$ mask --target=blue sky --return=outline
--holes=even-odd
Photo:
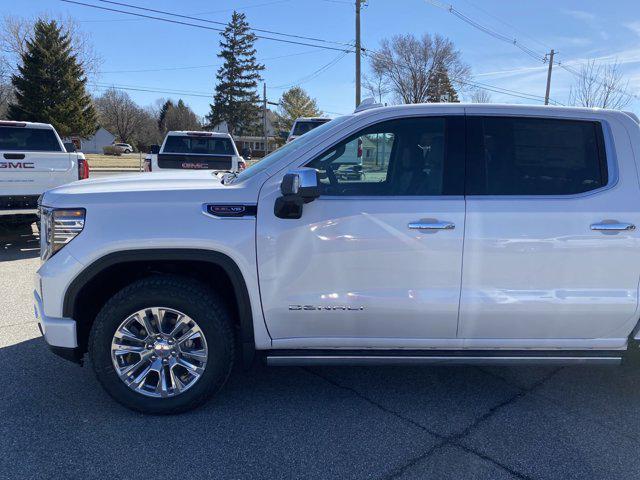
[[[208,112],[210,99],[202,97],[214,89],[219,33],[97,10],[54,0],[10,2],[3,0],[0,13],[21,16],[34,16],[41,13],[74,17],[90,36],[96,50],[104,61],[97,80],[100,84],[142,89],[180,91],[182,95],[134,91],[127,92],[141,105],[153,104],[158,97],[183,98],[201,116]],[[541,52],[554,48],[558,53],[557,59],[576,66],[587,57],[619,62],[633,92],[640,96],[640,1],[636,0],[537,0],[533,1],[481,0],[453,0],[446,2],[472,19]],[[362,12],[362,44],[376,50],[381,39],[400,33],[438,33],[449,37],[461,51],[462,57],[471,67],[474,81],[542,96],[545,89],[546,67],[513,46],[495,39],[467,24],[445,10],[423,0],[370,0]],[[354,9],[351,1],[343,0],[184,0],[180,2],[165,0],[121,0],[127,3],[227,22],[234,8],[244,12],[253,27],[346,42],[354,40]],[[354,57],[352,53],[338,60],[340,52],[263,40],[257,42],[258,56],[266,66],[264,74],[270,100],[276,101],[287,86],[299,84],[318,100],[319,107],[332,116],[352,111],[354,104]],[[551,97],[566,104],[570,85],[576,78],[557,67],[553,77]],[[492,92],[492,101],[514,103],[536,103]],[[635,99],[628,108],[640,114],[640,100]],[[94,0],[80,1],[117,8]],[[327,64],[332,65],[318,74],[313,74]],[[364,72],[368,70],[367,60],[363,59]]]

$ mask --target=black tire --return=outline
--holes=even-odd
[[[109,394],[117,401],[128,408],[142,413],[157,414],[176,414],[193,409],[201,405],[222,388],[232,370],[234,361],[234,342],[231,319],[222,299],[204,285],[192,279],[176,276],[155,276],[139,280],[126,287],[110,298],[99,312],[91,329],[88,347],[90,360],[98,380]],[[202,375],[192,387],[180,394],[166,398],[155,398],[146,396],[131,389],[120,379],[112,364],[111,355],[111,344],[115,331],[126,318],[137,311],[151,306],[162,306],[176,309],[190,316],[200,327],[205,337],[209,350],[206,366]]]

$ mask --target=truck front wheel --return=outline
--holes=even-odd
[[[234,356],[234,342],[230,317],[222,300],[202,284],[191,279],[174,276],[154,276],[137,281],[126,287],[107,301],[95,319],[89,339],[89,354],[97,378],[110,395],[124,406],[143,413],[160,414],[175,414],[192,409],[202,404],[223,386],[232,369]]]

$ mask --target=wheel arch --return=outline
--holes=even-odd
[[[74,279],[66,290],[63,302],[63,315],[68,318],[72,318],[77,321],[79,348],[82,352],[86,351],[86,340],[97,311],[111,295],[137,278],[156,273],[175,273],[185,276],[197,278],[197,272],[191,267],[198,266],[201,273],[207,271],[211,276],[212,282],[228,282],[234,301],[229,304],[237,320],[238,342],[242,356],[242,362],[246,365],[252,362],[255,352],[254,330],[250,296],[242,273],[236,262],[229,256],[221,252],[198,249],[178,249],[144,249],[113,252],[101,257],[90,264]],[[125,268],[140,275],[126,282],[121,279],[112,285],[100,283],[115,274],[122,273]],[[95,301],[89,301],[86,296],[96,293]],[[180,270],[180,266],[189,267],[189,271]]]

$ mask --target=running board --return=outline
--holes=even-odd
[[[356,355],[324,354],[320,355],[314,354],[295,354],[279,355],[275,353],[266,354],[266,363],[270,366],[388,366],[455,365],[477,365],[490,366],[494,365],[541,366],[576,365],[622,365],[623,356],[596,355],[578,355],[564,356],[556,353],[555,355],[499,355],[428,355],[382,355],[368,354]]]

